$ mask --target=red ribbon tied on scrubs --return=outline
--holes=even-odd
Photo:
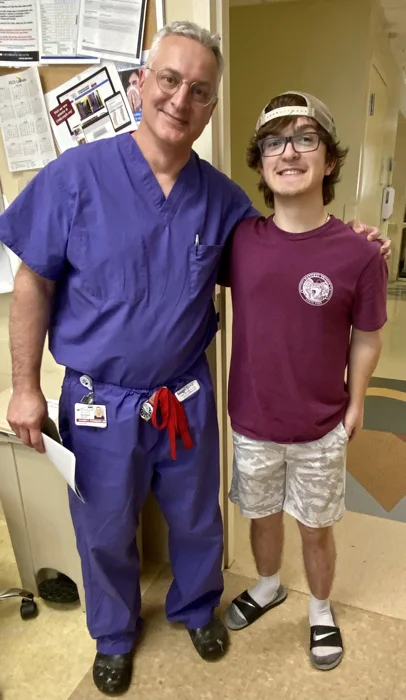
[[[191,449],[194,445],[193,441],[190,434],[186,414],[183,406],[173,393],[166,387],[162,387],[155,393],[153,405],[152,424],[160,430],[167,429],[169,437],[172,459],[176,460],[176,437],[181,436],[184,445],[186,449]],[[161,423],[158,423],[158,411],[160,412],[161,418]]]

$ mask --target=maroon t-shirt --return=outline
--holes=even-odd
[[[229,411],[233,430],[251,438],[286,443],[314,441],[325,435],[343,419],[349,397],[344,378],[348,357],[351,326],[369,332],[380,329],[386,321],[387,266],[380,253],[380,244],[369,242],[335,217],[319,229],[301,234],[286,233],[275,225],[272,218],[253,217],[242,222],[236,230],[219,281],[231,285],[233,304],[233,325],[231,366],[229,381]]]

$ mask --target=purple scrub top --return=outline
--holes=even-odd
[[[57,362],[101,381],[133,388],[153,388],[178,377],[196,362],[216,333],[216,319],[212,298],[224,243],[238,222],[255,214],[248,197],[237,185],[193,152],[167,199],[131,134],[123,135],[70,149],[43,169],[14,201],[0,218],[0,239],[38,274],[57,283],[49,332],[49,347]]]

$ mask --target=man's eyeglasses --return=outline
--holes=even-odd
[[[182,79],[177,73],[164,69],[155,70],[151,68],[146,69],[154,73],[155,73],[156,81],[159,88],[164,94],[172,95],[176,93],[184,83],[188,86],[190,94],[193,101],[204,106],[217,102],[217,96],[214,90],[209,84],[200,82],[194,82],[190,84],[188,81]]]
[[[285,152],[288,143],[291,143],[293,148],[296,153],[303,153],[315,151],[319,148],[320,143],[322,139],[318,133],[314,132],[310,132],[306,133],[299,133],[292,136],[283,136],[271,135],[261,139],[258,143],[258,147],[262,156],[265,157],[269,157],[281,155]]]

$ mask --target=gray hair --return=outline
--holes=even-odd
[[[147,62],[147,67],[151,67],[152,62],[155,58],[162,39],[169,36],[182,36],[196,41],[213,52],[216,59],[220,81],[224,67],[224,61],[220,46],[220,36],[217,34],[213,34],[208,30],[192,22],[186,21],[175,21],[165,26],[156,33],[153,39]]]

